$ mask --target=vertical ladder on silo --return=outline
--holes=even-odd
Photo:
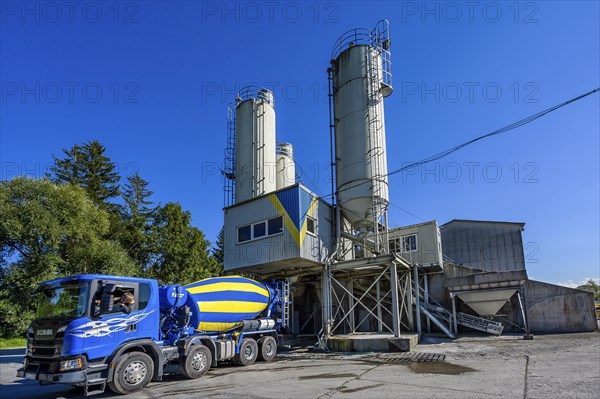
[[[377,105],[383,98],[381,92],[379,64],[377,58],[377,53],[373,54],[371,46],[366,53],[367,83],[367,115],[366,113],[369,141],[369,162],[371,167],[372,191],[373,215],[374,236],[376,248],[380,249],[384,244],[379,229],[379,219],[380,215],[376,211],[380,202],[383,189],[382,182],[385,177],[380,167],[380,157],[384,155],[384,150],[380,141],[380,135],[382,128],[382,122],[379,117],[377,110]],[[371,40],[373,45],[377,50],[377,38],[374,32]]]
[[[236,122],[235,117],[235,108],[229,107],[228,110],[227,133],[227,138],[225,152],[225,163],[223,173],[225,178],[224,181],[224,206],[227,207],[233,205],[235,201],[235,138],[235,126]]]

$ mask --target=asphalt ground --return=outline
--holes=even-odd
[[[272,363],[258,363],[245,368],[223,363],[200,379],[190,380],[178,375],[176,366],[168,366],[164,381],[151,383],[142,391],[126,396],[130,398],[327,398],[515,398],[600,398],[600,333],[590,333],[536,336],[530,341],[518,336],[488,337],[464,337],[452,342],[436,339],[427,339],[410,354],[390,353],[363,353],[357,354],[319,353],[301,349],[280,354]],[[0,397],[8,399],[29,398],[83,398],[82,389],[59,385],[40,385],[36,382],[17,378],[16,371],[22,362],[23,349],[0,350]],[[109,391],[96,398],[122,397]]]

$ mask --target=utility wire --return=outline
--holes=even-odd
[[[388,202],[388,204],[394,207],[419,220],[425,222],[426,220],[412,213],[405,209],[404,209],[397,205],[391,202]]]
[[[525,125],[534,121],[552,112],[600,91],[600,87],[599,87],[559,104],[553,106],[547,109],[488,133],[431,156],[420,161],[415,162],[388,173],[384,176],[390,176],[404,171],[408,169],[428,163],[445,157],[463,148],[480,140],[496,135],[501,134]],[[342,192],[371,182],[367,180],[360,183],[338,190],[337,193]]]

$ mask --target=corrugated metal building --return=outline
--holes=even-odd
[[[524,229],[525,223],[465,220],[459,220],[455,219],[441,226],[441,234],[443,254],[454,263],[487,271],[502,271],[525,270],[525,261],[522,237],[521,233]]]
[[[309,270],[311,266],[321,268],[331,249],[332,243],[332,207],[300,184],[295,185],[239,203],[225,209],[225,244],[224,263],[225,271],[247,272],[254,274],[284,274],[300,268],[304,271]]]

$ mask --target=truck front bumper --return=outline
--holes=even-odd
[[[51,383],[58,383],[75,385],[80,384],[85,385],[87,378],[85,370],[57,373],[53,373],[42,371],[26,371],[24,367],[17,370],[17,377]]]

